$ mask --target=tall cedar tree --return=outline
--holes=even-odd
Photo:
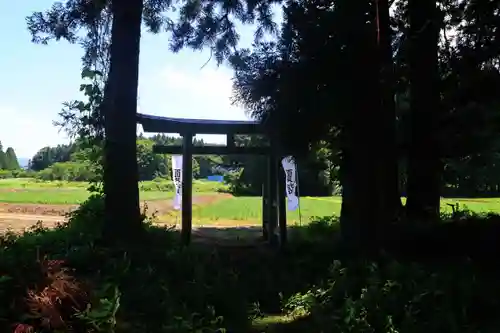
[[[442,20],[435,1],[431,0],[409,0],[409,19],[410,23],[409,40],[410,51],[409,56],[410,104],[410,126],[407,199],[406,207],[409,218],[425,221],[438,220],[440,211],[440,193],[442,169],[439,137],[440,109],[440,89],[438,67],[438,51],[439,33]]]
[[[105,90],[103,107],[105,128],[104,171],[104,186],[106,213],[106,221],[104,235],[106,240],[120,239],[132,241],[142,233],[140,216],[138,182],[138,169],[136,157],[136,123],[140,44],[143,4],[142,0],[130,0],[126,1],[114,1],[111,8],[113,16],[110,55],[110,67]]]
[[[7,165],[5,152],[3,150],[3,146],[1,142],[0,143],[0,170],[5,169],[7,169]]]
[[[394,125],[394,108],[381,110],[383,100],[392,98],[390,81],[383,85],[378,84],[382,75],[387,75],[387,82],[391,79],[388,69],[381,71],[382,56],[391,56],[390,52],[382,52],[381,47],[377,42],[377,9],[372,1],[351,2],[338,0],[333,7],[331,2],[318,0],[314,2],[298,1],[285,7],[285,20],[279,45],[263,43],[250,54],[243,56],[244,64],[237,66],[235,83],[236,99],[255,115],[271,124],[270,130],[276,130],[275,123],[280,125],[280,137],[288,141],[285,145],[293,151],[321,140],[330,140],[329,147],[340,147],[342,154],[340,176],[344,191],[341,219],[343,239],[354,248],[366,247],[371,250],[376,244],[378,232],[395,216],[398,202]],[[383,40],[390,44],[390,35]],[[391,60],[384,59],[386,63],[391,64]],[[387,26],[383,32],[389,34]]]
[[[13,148],[12,147],[8,147],[5,153],[6,163],[6,167],[4,168],[11,170],[16,170],[20,168],[20,166],[15,152]]]
[[[385,164],[387,134],[380,134],[382,128],[389,128],[386,124],[388,117],[381,117],[381,104],[382,88],[380,84],[379,48],[377,44],[376,9],[372,1],[355,1],[343,0],[337,2],[337,10],[342,11],[342,16],[350,18],[344,22],[344,76],[344,100],[343,107],[347,110],[341,142],[343,157],[341,169],[341,180],[344,188],[341,212],[342,235],[348,246],[357,249],[370,251],[377,246],[385,223],[389,222],[393,213],[388,209],[386,192],[384,192],[386,175]]]
[[[395,215],[399,215],[402,209],[401,198],[401,194],[399,190],[399,171],[398,162],[400,154],[397,146],[396,135],[396,115],[395,92],[395,81],[393,51],[393,33],[391,29],[390,18],[390,4],[388,0],[375,0],[377,28],[378,32],[377,36],[379,53],[381,96],[381,117],[385,117],[384,125],[386,126],[380,130],[380,135],[383,135],[385,147],[384,152],[386,153],[385,160],[385,185],[387,209],[391,210]]]

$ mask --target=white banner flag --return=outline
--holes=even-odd
[[[172,178],[175,188],[175,195],[173,201],[173,209],[177,210],[181,209],[182,195],[182,168],[183,164],[182,155],[172,155]]]
[[[284,170],[285,176],[285,186],[287,198],[287,204],[288,210],[293,211],[297,209],[299,205],[299,199],[297,195],[297,187],[296,166],[295,161],[291,155],[282,159],[282,165]]]

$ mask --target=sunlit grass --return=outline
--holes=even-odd
[[[89,194],[87,188],[89,184],[85,182],[43,181],[29,178],[25,179],[0,179],[0,202],[11,203],[60,204],[79,204],[88,198]],[[236,197],[220,196],[220,199],[208,205],[193,206],[193,223],[218,223],[223,224],[231,221],[249,224],[259,224],[262,219],[262,197]],[[286,212],[289,225],[304,223],[318,216],[340,215],[341,205],[341,196],[331,197],[301,197],[299,210]],[[500,198],[448,198],[442,200],[441,206],[442,212],[449,212],[453,209],[450,205],[458,205],[459,209],[468,209],[474,212],[491,212],[500,213]],[[173,195],[171,182],[165,181],[146,181],[140,183],[141,193],[140,191],[141,200],[152,200],[171,199]],[[226,186],[220,183],[200,180],[193,182],[193,194],[216,194]],[[171,220],[180,214],[178,212],[174,212],[162,218]]]
[[[228,221],[246,221],[250,224],[259,224],[262,219],[262,201],[261,197],[227,197],[207,206],[199,206],[193,208],[193,220],[200,223],[205,222],[216,223]],[[315,217],[329,216],[334,215],[340,216],[341,206],[341,197],[304,197],[300,199],[300,210],[292,211],[287,211],[287,220],[290,225],[302,223],[307,223]],[[458,209],[467,209],[479,213],[500,213],[500,198],[460,198],[458,199],[450,198],[442,200],[441,205],[442,212],[451,212],[453,208],[450,205],[456,206],[458,204]]]
[[[26,178],[24,179],[4,179],[0,180],[0,202],[9,203],[57,204],[79,204],[86,200],[90,194],[87,190],[89,183],[85,182],[57,181],[42,181],[35,179]],[[173,185],[168,181],[163,181],[159,182],[153,181],[146,181],[140,183],[141,192],[140,193],[141,200],[159,200],[173,197]],[[193,181],[193,191],[196,193],[216,193],[225,186],[220,183],[205,181]]]

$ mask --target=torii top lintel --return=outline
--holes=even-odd
[[[150,115],[142,114],[137,114],[137,122],[142,125],[144,131],[151,133],[176,133],[181,135],[187,133],[194,135],[199,134],[262,134],[263,132],[261,121],[245,121],[223,120],[188,119],[182,118],[174,118]]]

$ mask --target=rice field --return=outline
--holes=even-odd
[[[235,197],[221,192],[224,188],[223,184],[207,181],[193,181],[193,195],[206,198],[202,200],[194,200],[193,211],[193,223],[207,225],[248,225],[259,224],[262,219],[262,199],[258,197]],[[7,205],[19,205],[28,204],[40,206],[47,205],[78,205],[88,198],[89,194],[87,190],[89,184],[84,182],[40,181],[33,179],[5,179],[0,181],[0,204]],[[341,197],[303,197],[300,201],[300,209],[286,212],[289,225],[305,223],[316,217],[339,215],[341,207]],[[452,210],[451,205],[459,205],[459,209],[466,209],[476,212],[489,212],[500,213],[500,198],[448,198],[442,200],[441,208],[444,213]],[[141,201],[170,205],[173,197],[173,184],[167,181],[160,182],[149,181],[139,183]],[[157,217],[162,221],[170,223],[180,223],[180,212],[170,208],[164,211]],[[211,196],[212,200],[205,200]]]

